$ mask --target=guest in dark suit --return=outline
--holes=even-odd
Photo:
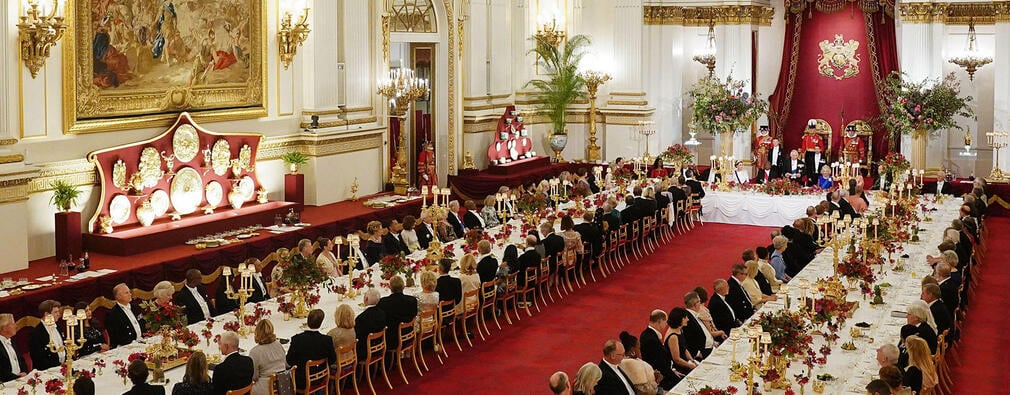
[[[386,325],[386,317],[384,311],[376,307],[376,305],[380,299],[378,290],[371,288],[365,292],[364,296],[365,310],[358,314],[355,320],[354,330],[357,341],[357,354],[359,359],[362,360],[367,357],[367,352],[368,348],[367,339],[368,335],[383,331]]]
[[[199,269],[193,268],[186,271],[187,283],[175,295],[175,301],[176,305],[183,307],[185,311],[188,323],[196,323],[207,319],[215,315],[215,309],[202,284],[201,284],[203,276]]]
[[[692,195],[697,194],[697,199],[705,198],[705,192],[700,182],[694,178],[696,175],[694,170],[689,169],[686,172],[685,180],[681,184],[688,186]]]
[[[484,229],[486,226],[473,200],[467,200],[464,204],[466,211],[463,217],[463,223],[467,229]]]
[[[227,331],[221,335],[219,342],[219,350],[222,356],[224,356],[223,361],[215,367],[212,381],[215,395],[226,395],[228,391],[231,391],[249,386],[253,382],[254,368],[252,358],[238,354],[239,344],[239,337],[237,333],[231,331]],[[333,352],[332,345],[328,351]]]
[[[635,206],[639,208],[639,213],[642,217],[655,216],[655,214],[658,209],[658,205],[654,199],[649,199],[643,196],[643,188],[637,186],[633,188]]]
[[[403,230],[403,225],[395,219],[390,221],[387,233],[382,238],[382,243],[387,254],[410,254],[410,251],[407,245],[402,238],[401,233]]]
[[[953,195],[953,187],[951,183],[946,180],[946,175],[945,171],[941,169],[937,172],[936,176],[937,180],[935,184],[929,185],[923,189],[922,193],[928,193],[949,195]]]
[[[828,164],[826,156],[821,152],[820,146],[815,145],[813,150],[805,152],[804,164],[805,172],[804,174],[807,178],[806,186],[811,186],[816,184],[818,179],[819,171],[823,166]]]
[[[308,329],[298,334],[292,336],[290,346],[286,355],[287,366],[297,366],[295,379],[297,388],[302,389],[306,387],[305,379],[306,373],[305,368],[307,361],[327,359],[324,369],[335,363],[337,358],[331,337],[318,331],[325,317],[325,313],[319,309],[315,309],[309,312],[306,322]]]
[[[684,298],[685,306],[689,313],[687,325],[681,330],[691,354],[695,359],[700,361],[708,356],[716,345],[716,338],[726,337],[722,330],[715,334],[711,333],[699,317],[702,306],[700,297],[697,293],[692,291],[686,294]]]
[[[385,313],[386,319],[386,329],[387,333],[386,338],[387,350],[394,350],[399,344],[399,325],[414,320],[418,313],[418,301],[414,296],[406,295],[402,292],[405,286],[404,279],[400,276],[394,276],[390,281],[390,285],[391,294],[378,300],[377,307]]]
[[[936,332],[940,334],[953,329],[953,317],[952,313],[941,298],[941,288],[936,284],[929,283],[922,286],[921,299],[928,305],[936,326]]]
[[[591,249],[591,256],[595,256],[602,251],[603,237],[603,233],[599,226],[593,221],[594,217],[594,213],[590,211],[586,211],[583,215],[583,222],[574,226],[574,230],[579,233],[582,240],[590,245]]]
[[[360,243],[359,248],[366,258],[368,267],[377,263],[388,254],[382,240],[385,230],[382,226],[381,222],[377,221],[370,221],[366,226],[367,235],[359,239]],[[358,266],[359,270],[364,269],[365,263],[359,261]]]
[[[480,240],[477,247],[479,256],[478,259],[477,270],[481,283],[485,283],[490,281],[494,281],[497,277],[497,273],[499,268],[499,263],[498,261],[491,252],[491,245],[489,241],[485,240]]]
[[[644,208],[637,205],[633,195],[625,195],[625,201],[626,207],[620,211],[621,215],[622,223],[628,224],[629,232],[628,236],[631,237],[630,228],[632,223],[640,219],[645,215]]]
[[[666,311],[658,310],[654,310],[650,315],[648,326],[642,332],[639,339],[642,357],[642,360],[646,362],[662,375],[663,379],[658,383],[661,388],[672,388],[676,383],[676,377],[673,371],[670,352],[662,338],[668,328]]]
[[[713,321],[713,325],[719,330],[727,334],[733,329],[742,325],[742,321],[736,314],[731,304],[727,299],[729,291],[729,286],[727,280],[719,279],[714,282],[713,288],[714,293],[709,301],[708,306]]]
[[[620,362],[624,357],[625,351],[622,343],[614,340],[608,340],[605,344],[603,350],[604,357],[599,363],[602,376],[595,388],[595,393],[613,395],[622,394],[635,395],[636,393],[630,379],[627,375],[620,367]]]
[[[460,279],[450,276],[449,272],[454,261],[450,258],[444,258],[439,261],[439,276],[436,282],[436,286],[435,291],[438,292],[440,302],[452,300],[457,305],[461,304],[462,296],[462,283]]]
[[[121,283],[114,286],[114,297],[117,303],[106,315],[105,327],[110,339],[110,346],[114,348],[120,346],[129,344],[136,340],[139,340],[146,329],[146,324],[144,320],[139,318],[139,310],[132,306],[132,292],[126,284]]]
[[[786,153],[784,149],[781,145],[779,139],[775,138],[772,141],[772,145],[768,150],[766,160],[771,163],[773,168],[781,174],[786,171]]]
[[[684,188],[691,189],[683,184],[687,181],[681,176],[676,179],[671,187],[669,187],[667,191],[671,193],[671,203],[676,211],[677,216],[683,215],[683,211],[687,209],[688,193]],[[683,201],[683,207],[678,207],[679,202]]]
[[[732,276],[727,281],[729,289],[726,299],[732,307],[737,318],[744,321],[750,318],[754,312],[753,302],[750,300],[749,296],[742,286],[742,282],[747,278],[747,270],[745,264],[733,264],[732,271]]]
[[[872,189],[877,190],[887,190],[891,188],[893,183],[892,180],[892,173],[883,171],[883,166],[882,164],[878,166],[878,170],[877,177],[872,185]]]
[[[433,219],[430,213],[426,212],[421,212],[421,222],[416,225],[414,229],[418,239],[418,244],[421,249],[428,249],[430,242],[437,240],[436,239],[436,232],[433,223]]]
[[[542,258],[535,248],[537,238],[534,236],[526,236],[526,248],[522,254],[518,258],[519,265],[516,271],[519,273],[517,277],[517,286],[520,288],[526,285],[525,273],[527,268],[539,268]]]
[[[941,294],[941,298],[949,309],[956,310],[956,308],[960,306],[960,302],[958,294],[958,289],[960,286],[960,279],[953,277],[950,267],[947,263],[941,262],[936,265],[935,270],[935,278],[937,279]]]
[[[446,219],[452,227],[454,232],[457,237],[462,237],[465,233],[466,228],[461,220],[459,216],[460,209],[459,202],[455,200],[449,202],[448,207],[448,214]]]
[[[158,386],[147,383],[149,374],[149,370],[146,364],[143,360],[138,359],[130,363],[127,368],[127,375],[133,385],[131,389],[122,395],[165,395],[165,386]],[[250,371],[252,370],[250,361]],[[224,391],[219,394],[224,395]]]
[[[252,274],[253,293],[247,301],[247,303],[258,303],[271,298],[272,296],[266,283],[260,271],[257,271]],[[256,258],[249,258],[244,262],[248,265],[253,265],[259,268],[260,260]],[[218,312],[220,314],[222,309],[219,305]]]
[[[545,256],[550,259],[552,273],[556,268],[558,263],[557,260],[557,254],[563,251],[565,247],[565,242],[563,237],[555,233],[553,222],[545,222],[540,225],[540,230],[544,247]]]
[[[765,184],[771,181],[780,177],[779,173],[772,167],[771,163],[766,161],[761,169],[757,172],[756,181],[757,184]]]
[[[0,314],[0,381],[5,382],[15,380],[26,375],[28,371],[26,363],[22,355],[17,349],[13,342],[13,338],[16,334],[17,330],[16,321],[11,313]]]
[[[594,221],[599,225],[606,236],[608,236],[612,232],[618,231],[620,226],[622,223],[620,212],[613,207],[610,202],[605,202],[600,211],[599,209],[600,214],[594,217]]]
[[[219,276],[219,279],[216,292],[215,302],[216,312],[219,314],[224,314],[232,312],[238,308],[238,300],[229,299],[227,293],[227,285],[233,277]],[[231,281],[232,288],[234,291],[235,283]],[[250,296],[249,302],[252,301]]]
[[[29,347],[30,356],[33,363],[33,368],[37,370],[43,370],[58,366],[65,361],[66,356],[66,352],[55,353],[50,350],[49,345],[51,343],[62,347],[65,336],[60,329],[60,321],[62,318],[62,308],[59,302],[52,300],[45,300],[39,304],[39,315],[44,318],[35,328],[32,333],[30,338]],[[45,318],[50,316],[54,321],[52,325],[46,325]]]

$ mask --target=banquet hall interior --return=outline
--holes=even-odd
[[[6,0],[0,8],[0,54],[0,252],[0,393],[260,394],[304,393],[537,394],[992,394],[1010,387],[1002,357],[1010,348],[1004,340],[1008,245],[999,235],[1010,228],[1010,129],[1010,1],[790,0]]]

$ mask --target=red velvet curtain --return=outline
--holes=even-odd
[[[898,68],[896,44],[893,19],[879,12],[866,15],[859,7],[850,6],[839,12],[825,13],[816,10],[788,14],[783,60],[776,89],[770,98],[770,122],[773,134],[780,137],[787,149],[799,148],[807,121],[813,118],[822,119],[830,124],[833,132],[831,146],[833,159],[839,156],[845,125],[855,120],[869,121],[874,128],[873,143],[875,161],[889,152],[887,132],[872,121],[880,114],[879,95],[888,74]],[[823,53],[819,44],[825,41],[832,43],[837,35],[842,35],[843,43],[853,39],[859,42],[857,50],[859,73],[849,78],[838,79],[820,74],[817,60]],[[843,73],[836,70],[836,76]]]

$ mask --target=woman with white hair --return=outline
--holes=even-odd
[[[172,297],[175,292],[175,288],[171,282],[167,281],[160,281],[155,287],[152,293],[156,303],[162,306],[164,306],[172,302]]]
[[[173,330],[183,326],[187,325],[187,320],[184,310],[175,304],[172,299],[176,290],[173,284],[168,281],[162,281],[157,284],[152,292],[154,298],[152,301],[141,303],[141,307],[143,311],[143,317],[147,324],[148,331],[155,332],[166,326]]]
[[[587,362],[579,369],[573,381],[573,395],[595,395],[595,387],[602,377],[602,371],[597,363]]]
[[[907,308],[906,314],[907,324],[916,327],[916,334],[925,341],[929,346],[931,353],[936,353],[937,343],[936,325],[933,317],[928,305],[923,300],[914,300]]]

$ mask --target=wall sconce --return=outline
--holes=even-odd
[[[704,50],[698,52],[693,58],[693,60],[706,66],[709,72],[709,77],[713,76],[716,63],[716,54],[717,50],[716,45],[714,27],[714,21],[710,21],[706,42],[706,46]]]
[[[18,24],[19,38],[21,49],[21,56],[25,65],[29,70],[33,79],[37,77],[39,71],[45,64],[50,54],[50,48],[58,42],[63,35],[67,27],[62,16],[63,0],[48,0],[40,5],[38,0],[28,0],[26,14],[19,17],[20,21]]]
[[[284,11],[278,31],[279,47],[279,54],[285,70],[289,68],[298,49],[304,42],[307,38],[310,31],[307,20],[309,13],[309,8],[303,1],[300,6],[295,6],[290,8],[295,10],[299,9],[303,10],[302,14],[299,18],[297,23],[292,24],[292,14],[290,10]]]
[[[538,29],[535,36],[542,41],[554,46],[560,45],[566,38],[566,31],[558,29],[558,21],[560,14],[559,10],[554,9],[549,15],[543,14],[538,18]]]
[[[969,74],[969,78],[972,82],[975,72],[982,67],[992,62],[992,58],[981,54],[977,47],[976,40],[976,34],[973,19],[969,21],[968,42],[967,49],[960,55],[949,58],[948,61],[961,67]]]

